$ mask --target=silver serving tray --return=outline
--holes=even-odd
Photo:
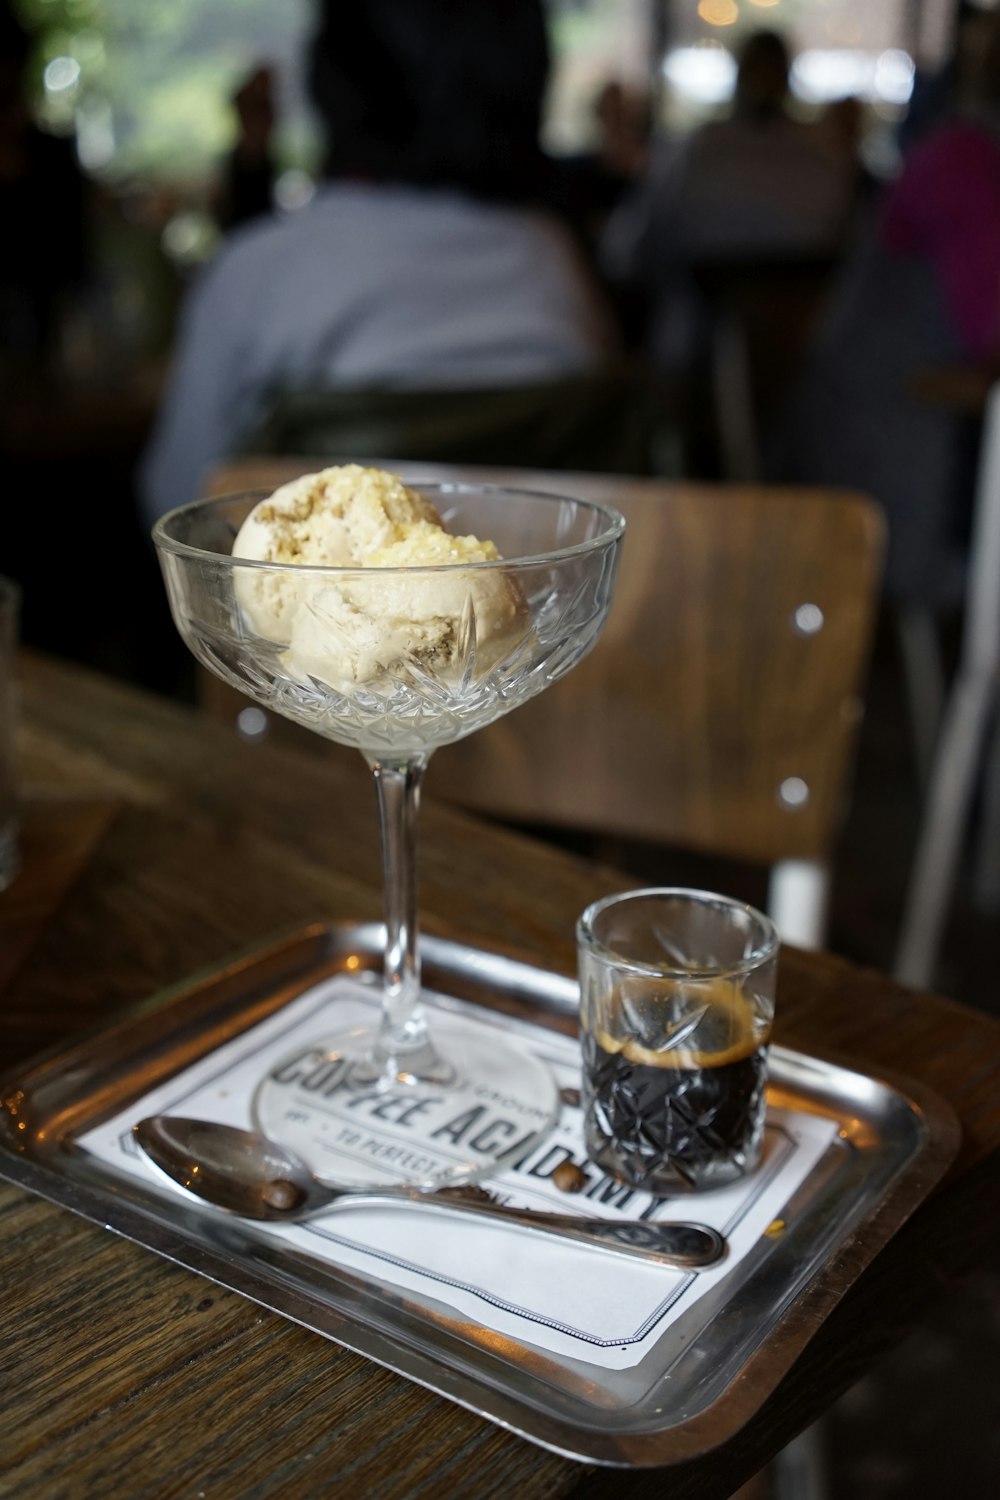
[[[260,1303],[553,1451],[606,1466],[656,1466],[694,1457],[727,1439],[760,1407],[841,1295],[939,1180],[957,1150],[961,1130],[949,1106],[921,1086],[881,1080],[776,1046],[771,1052],[769,1097],[773,1103],[834,1118],[840,1132],[787,1207],[788,1233],[761,1240],[725,1280],[695,1303],[637,1366],[608,1374],[506,1339],[499,1350],[480,1340],[449,1309],[318,1261],[260,1236],[250,1224],[199,1209],[77,1151],[74,1140],[329,974],[380,968],[384,933],[379,924],[344,924],[297,931],[150,999],[115,1025],[35,1061],[0,1082],[0,1175]],[[421,953],[429,989],[575,1033],[578,999],[576,980],[452,942],[423,936]]]

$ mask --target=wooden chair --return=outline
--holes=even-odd
[[[438,751],[432,786],[438,794],[493,815],[639,839],[770,866],[769,908],[784,938],[808,947],[823,943],[832,851],[848,804],[849,781],[878,597],[883,540],[881,518],[872,501],[850,493],[695,485],[632,485],[604,494],[625,513],[628,524],[615,600],[604,634],[588,658],[537,699],[469,739]]]
[[[625,514],[628,524],[614,604],[604,634],[588,657],[538,698],[465,741],[438,750],[432,763],[427,792],[497,818],[640,839],[770,866],[769,908],[784,939],[808,947],[822,944],[832,852],[844,817],[880,584],[883,537],[882,515],[868,498],[850,492],[674,483],[610,476],[395,464],[407,480],[468,477],[607,500]],[[271,487],[315,465],[312,460],[269,459],[232,462],[212,475],[206,491],[218,494],[261,485]],[[216,712],[233,713],[221,686],[205,681]]]

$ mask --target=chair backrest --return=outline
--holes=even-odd
[[[760,863],[829,858],[845,812],[880,584],[884,528],[874,502],[850,492],[631,482],[610,489],[591,479],[586,489],[617,504],[628,523],[613,608],[603,635],[586,659],[539,697],[475,736],[438,752],[431,769],[435,794],[505,817],[633,837]]]
[[[679,444],[650,372],[643,365],[624,363],[611,369],[527,385],[463,389],[301,388],[276,392],[260,421],[245,436],[241,447],[244,454],[313,456],[332,463],[356,460],[359,455],[379,455],[381,459],[524,466],[647,475],[677,472]]]
[[[604,633],[588,657],[538,697],[468,739],[437,751],[429,767],[428,794],[509,821],[636,839],[806,874],[827,867],[849,804],[850,779],[880,591],[885,524],[871,499],[850,491],[668,482],[628,477],[408,463],[395,466],[409,482],[464,477],[605,500],[620,509],[628,520],[614,602]],[[236,460],[216,471],[205,488],[215,494],[276,485],[309,468],[309,458]],[[772,895],[771,912],[787,940],[815,944],[822,940],[824,887],[812,881],[802,915],[801,881],[790,897]],[[207,682],[206,704],[223,712],[217,689]]]

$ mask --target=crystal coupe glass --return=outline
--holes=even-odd
[[[383,859],[385,944],[381,997],[371,1024],[334,1025],[311,1048],[261,1080],[254,1107],[261,1129],[295,1149],[317,1171],[348,1182],[410,1181],[421,1187],[472,1180],[523,1153],[552,1126],[559,1095],[548,1068],[505,1029],[470,1022],[466,1015],[436,1007],[430,1024],[421,992],[416,885],[417,816],[422,778],[432,751],[481,729],[547,688],[577,663],[598,639],[610,608],[624,519],[608,506],[577,499],[488,486],[418,484],[450,533],[493,540],[500,560],[399,568],[338,568],[256,562],[232,556],[233,542],[245,517],[266,491],[197,502],[162,516],[153,533],[176,627],[199,663],[261,705],[335,742],[358,748],[375,776]],[[377,1163],[330,1162],[330,1114],[339,1106],[354,1106],[362,1098],[382,1097],[381,1116],[407,1122],[407,1151],[383,1151]],[[257,634],[245,603],[253,591],[290,598],[308,617],[312,650],[299,658],[283,643]],[[437,613],[454,622],[448,650],[437,655],[419,650],[419,621]],[[359,610],[369,666],[359,681],[340,666],[356,655]],[[518,605],[498,635],[490,615],[499,588]],[[293,1109],[284,1083],[295,1074],[302,1085]],[[475,1130],[447,1124],[474,1120]]]

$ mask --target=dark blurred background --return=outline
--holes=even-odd
[[[547,0],[552,59],[541,141],[552,167],[549,210],[563,220],[606,299],[624,358],[646,378],[661,436],[637,472],[708,479],[839,482],[867,488],[889,507],[894,553],[873,661],[850,814],[836,865],[830,947],[855,961],[890,970],[924,785],[905,644],[914,613],[930,618],[944,674],[953,671],[962,627],[964,563],[984,387],[1000,364],[1000,77],[984,81],[976,63],[992,55],[977,27],[996,7],[939,0]],[[0,204],[0,461],[5,513],[0,535],[0,570],[23,583],[25,642],[183,699],[194,698],[193,667],[169,619],[136,478],[166,392],[188,290],[253,220],[284,221],[306,209],[322,185],[324,144],[304,86],[303,50],[315,14],[311,0],[5,0],[0,7]],[[833,1500],[918,1500],[953,1486],[962,1497],[992,1494],[1000,1477],[1000,1278],[982,1276],[835,1409],[826,1428],[828,1489]],[[971,1005],[999,1013],[1000,923],[981,904],[963,866],[936,986]],[[640,879],[723,885],[762,902],[759,872],[704,867],[677,851],[622,844],[616,857]],[[772,47],[753,83],[741,66],[747,44],[765,27],[785,43],[787,74]],[[942,396],[929,376],[955,365],[969,378],[958,394]],[[905,505],[917,441],[927,509]],[[997,306],[992,320],[967,295],[972,266]],[[900,317],[884,331],[870,309],[889,312],[894,288]],[[969,232],[940,249],[944,224]],[[855,396],[868,429],[847,423]],[[904,361],[890,370],[878,361],[889,347]],[[951,192],[967,182],[974,214]],[[874,333],[864,355],[853,327]],[[960,123],[939,149],[934,132]]]
[[[7,240],[13,220],[36,227],[24,256],[45,273],[46,301],[28,327],[12,316],[4,294],[0,378],[0,461],[15,525],[5,527],[0,567],[25,581],[24,629],[27,638],[168,691],[184,681],[185,665],[159,613],[145,524],[135,517],[133,474],[156,411],[184,290],[235,223],[257,211],[292,215],[313,194],[321,165],[318,129],[303,86],[303,45],[314,15],[310,0],[166,0],[151,8],[120,0],[4,0],[30,39],[23,69],[24,103],[51,150],[37,154],[37,189],[30,205],[5,181]],[[595,237],[624,187],[644,169],[649,130],[673,140],[723,109],[735,85],[735,50],[746,33],[765,24],[786,29],[796,44],[791,88],[795,113],[809,119],[848,96],[857,102],[857,143],[867,172],[881,178],[894,172],[917,60],[935,67],[947,48],[949,6],[910,0],[689,0],[547,0],[554,62],[544,127],[545,149],[566,167],[564,207],[582,233]],[[686,409],[692,465],[711,472],[714,462],[706,412]],[[43,506],[47,525],[57,512],[65,545],[40,557],[37,530]],[[82,491],[93,498],[82,513],[70,501]],[[144,628],[121,631],[125,613]],[[81,547],[89,557],[85,579],[78,564]],[[57,623],[56,600],[73,629]],[[95,536],[92,504],[102,521]]]

